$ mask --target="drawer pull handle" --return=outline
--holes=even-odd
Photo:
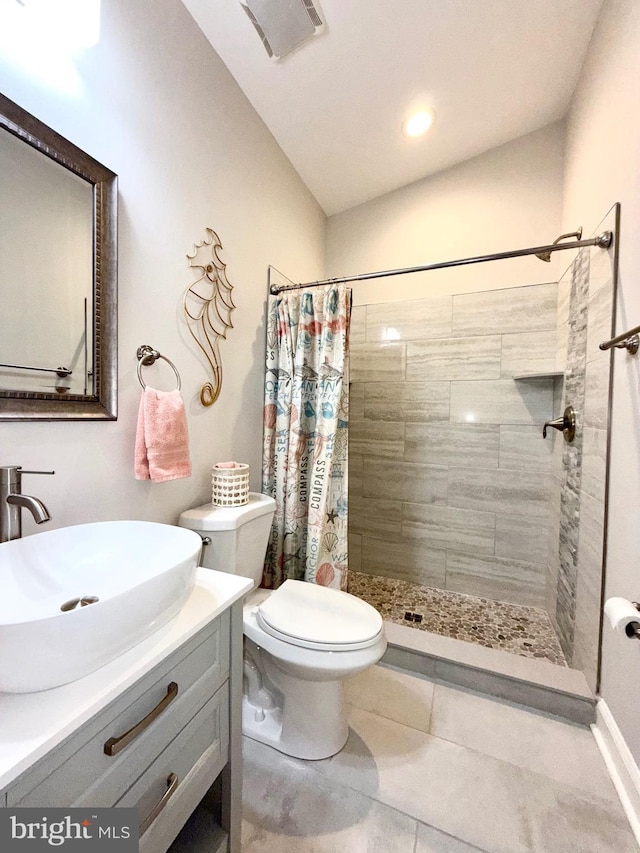
[[[166,780],[167,789],[159,801],[150,812],[141,824],[139,830],[140,838],[145,833],[161,812],[177,789],[179,782],[179,778],[175,773],[171,773]]]
[[[178,683],[172,682],[168,685],[166,695],[155,708],[134,726],[121,736],[116,738],[111,738],[106,741],[104,745],[104,753],[109,756],[113,756],[117,754],[127,746],[153,722],[157,717],[161,715],[166,708],[178,694]]]

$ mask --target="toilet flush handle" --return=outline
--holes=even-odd
[[[198,534],[201,536],[202,544],[198,564],[203,566],[204,551],[206,547],[211,544],[211,537],[207,536],[203,536],[202,534]]]

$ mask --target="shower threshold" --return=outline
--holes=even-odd
[[[517,629],[518,622],[508,623],[498,616],[504,640],[496,635],[497,645],[491,645],[487,626],[483,642],[479,642],[481,631],[471,632],[473,625],[480,626],[478,603],[497,604],[488,600],[351,571],[349,575],[349,592],[371,603],[383,616],[388,644],[382,663],[481,692],[586,725],[595,721],[595,697],[582,672],[568,667],[563,657],[554,662],[540,652],[547,641],[537,646],[526,646],[522,635],[529,635],[526,626],[524,632]],[[525,654],[505,650],[504,644],[508,633],[513,633],[513,641]],[[455,611],[449,599],[451,595],[464,599],[462,609]],[[422,621],[404,619],[406,614],[422,615]],[[445,599],[437,599],[434,594],[447,595]],[[462,626],[454,633],[452,625]],[[470,620],[470,613],[475,613],[475,620]],[[428,597],[430,609],[425,605]]]

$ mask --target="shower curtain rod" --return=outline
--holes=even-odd
[[[612,242],[613,236],[612,231],[605,231],[596,237],[564,243],[555,243],[550,245],[516,250],[425,265],[327,279],[289,285],[270,285],[269,290],[272,295],[301,288],[323,286],[360,281],[439,269],[531,255],[547,254],[552,252],[594,246],[601,248],[609,248]]]

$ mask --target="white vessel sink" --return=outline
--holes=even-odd
[[[104,665],[157,630],[178,613],[193,587],[202,544],[199,535],[191,530],[158,523],[138,521],[109,521],[73,526],[36,534],[0,545],[0,691],[12,693],[34,692],[58,686],[82,677]],[[81,598],[91,602],[82,606]]]

